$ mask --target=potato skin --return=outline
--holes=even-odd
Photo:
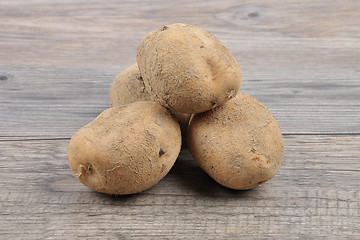
[[[110,107],[114,107],[138,101],[157,101],[149,92],[146,87],[143,81],[139,70],[137,64],[133,64],[121,72],[114,80],[111,86],[110,91]],[[182,135],[184,140],[186,139],[186,132],[189,121],[192,114],[182,113],[174,111],[171,111],[174,116],[179,123],[181,128]]]
[[[206,112],[195,115],[188,128],[188,143],[190,152],[200,167],[206,172],[215,180],[222,185],[229,188],[241,190],[254,188],[275,176],[279,169],[283,158],[283,142],[280,128],[275,118],[268,109],[253,97],[238,92],[237,96],[221,106]]]
[[[152,101],[156,100],[152,96],[146,89],[139,70],[137,64],[133,64],[121,72],[114,80],[111,86],[110,91],[110,106],[113,107],[135,102],[138,101]]]
[[[159,28],[145,36],[140,42],[137,53],[137,62],[145,84],[149,87],[149,92],[154,95],[162,105],[177,112],[188,113],[197,113],[202,112],[223,104],[236,95],[240,87],[241,81],[241,71],[235,59],[224,45],[214,36],[208,32],[195,26],[178,23],[169,25]]]
[[[111,194],[129,194],[141,192],[151,187],[161,180],[168,172],[173,165],[178,156],[181,146],[181,138],[179,125],[168,110],[164,108],[157,103],[140,101],[130,104],[108,109],[103,112],[91,122],[76,132],[69,142],[67,154],[69,164],[72,171],[79,181],[95,191]]]

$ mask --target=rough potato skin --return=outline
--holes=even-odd
[[[254,188],[275,176],[279,169],[283,158],[283,142],[280,128],[275,118],[268,109],[253,97],[238,92],[237,96],[221,106],[206,112],[195,115],[191,121],[188,130],[188,143],[191,154],[201,168],[220,184],[229,188],[241,190]]]
[[[236,95],[240,87],[241,81],[241,72],[238,64],[235,59],[224,45],[214,36],[201,28],[190,25],[178,23],[165,26],[154,31],[145,36],[140,42],[137,53],[137,63],[144,81],[149,88],[149,92],[154,95],[162,105],[177,112],[188,113],[197,113],[202,112],[223,104]]]
[[[142,101],[108,109],[101,113],[98,117],[75,133],[69,142],[67,154],[69,164],[72,171],[79,181],[95,191],[111,194],[129,194],[141,192],[151,187],[161,180],[168,172],[173,165],[178,156],[181,146],[181,138],[179,125],[168,110],[164,108],[155,102],[147,102]]]
[[[152,96],[146,89],[139,70],[137,64],[133,64],[121,72],[114,80],[111,86],[110,91],[110,106],[113,107],[135,102],[138,101],[152,101],[156,100]]]
[[[157,101],[149,92],[146,88],[137,65],[138,64],[134,64],[122,71],[114,80],[111,86],[110,91],[110,107],[114,107],[139,101]],[[174,111],[171,111],[174,116],[179,123],[181,128],[182,135],[184,140],[186,139],[186,132],[189,121],[192,114],[182,113]]]

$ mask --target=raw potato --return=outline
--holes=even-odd
[[[114,80],[111,86],[110,91],[110,106],[113,107],[120,106],[125,104],[132,103],[138,101],[157,101],[147,90],[143,81],[139,70],[137,64],[133,64],[120,73]],[[171,111],[181,126],[182,136],[186,137],[186,131],[189,121],[191,114],[177,112],[175,111]]]
[[[179,23],[165,26],[158,29],[148,34],[141,41],[137,53],[137,62],[143,79],[150,92],[155,96],[162,105],[177,112],[188,113],[197,113],[202,112],[223,104],[235,96],[240,87],[241,81],[241,71],[235,59],[224,45],[214,36],[208,32],[200,28],[193,26]]]
[[[120,73],[115,79],[112,84],[110,90],[110,106],[112,107],[119,106],[130,103],[138,101],[151,101],[155,100],[148,92],[146,89],[138,68],[137,64],[133,64]]]
[[[234,189],[251,189],[261,184],[275,176],[279,169],[283,158],[283,142],[280,128],[276,120],[269,110],[253,97],[244,94],[238,93],[236,97],[229,101],[225,104],[210,111],[195,115],[191,121],[188,130],[188,143],[190,151],[199,166],[215,180],[224,186]]]
[[[96,191],[111,194],[129,194],[141,192],[153,186],[165,176],[173,165],[178,156],[181,146],[181,138],[179,125],[168,110],[164,108],[155,102],[146,102],[142,101],[118,107],[114,107],[106,110],[95,119],[75,133],[71,139],[67,149],[68,161],[71,169],[80,182],[92,189]]]

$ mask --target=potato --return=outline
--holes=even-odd
[[[151,101],[156,100],[151,96],[146,89],[138,68],[137,64],[133,64],[120,73],[114,80],[111,86],[110,91],[110,106],[113,107],[135,102],[138,101]]]
[[[224,45],[214,36],[208,32],[192,25],[180,24],[173,24],[162,27],[150,33],[143,38],[140,43],[137,52],[137,62],[143,79],[151,94],[164,106],[175,111],[185,113],[197,113],[202,112],[223,104],[235,96],[240,87],[241,81],[241,72],[238,64],[235,59]]]
[[[234,189],[251,189],[261,184],[275,176],[279,169],[283,158],[283,142],[280,128],[276,120],[269,110],[253,97],[238,92],[237,96],[221,106],[206,112],[195,115],[191,121],[188,130],[188,143],[190,152],[200,167],[212,177],[217,182],[226,187]]]
[[[72,171],[79,181],[90,188],[96,191],[111,194],[129,194],[141,192],[153,186],[165,176],[173,165],[178,156],[181,146],[181,138],[179,125],[168,110],[164,108],[155,102],[150,102],[141,101],[108,109],[103,112],[91,122],[76,132],[69,142],[67,154],[70,167]]]
[[[120,73],[114,80],[111,86],[110,91],[110,106],[113,107],[135,102],[138,101],[157,101],[147,90],[143,81],[139,70],[137,64],[133,64]],[[186,131],[189,121],[191,114],[177,112],[175,111],[171,111],[174,116],[179,123],[181,128],[182,135],[186,140]]]

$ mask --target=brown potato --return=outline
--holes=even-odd
[[[200,28],[193,26],[179,23],[165,26],[154,31],[145,36],[141,41],[137,53],[137,62],[143,79],[151,94],[164,106],[175,111],[185,113],[197,113],[202,112],[223,104],[235,96],[240,87],[241,81],[241,72],[238,64],[235,59],[224,45],[214,36],[208,32]]]
[[[156,99],[150,94],[146,88],[141,76],[137,64],[133,64],[120,73],[114,80],[111,86],[110,91],[110,106],[113,107],[120,106],[125,104],[132,103],[138,101],[156,101]],[[177,112],[175,111],[171,111],[176,119],[179,123],[181,128],[183,139],[186,139],[186,131],[189,121],[191,114]]]
[[[222,185],[234,189],[251,189],[261,184],[275,176],[279,169],[283,158],[283,142],[280,128],[275,118],[268,109],[253,97],[238,92],[237,96],[221,106],[206,112],[195,115],[188,128],[188,143],[190,152],[200,167],[206,172],[215,180]]]
[[[110,106],[113,107],[135,102],[138,101],[151,101],[156,100],[152,96],[146,89],[138,68],[137,64],[134,64],[122,71],[114,80],[111,86],[110,91]]]
[[[164,108],[155,102],[147,102],[141,101],[130,104],[111,108],[106,110],[91,122],[76,132],[69,142],[67,154],[70,167],[74,174],[83,184],[96,191],[111,194],[129,194],[141,192],[153,186],[165,176],[173,165],[178,156],[181,146],[181,137],[179,125],[168,110]]]

